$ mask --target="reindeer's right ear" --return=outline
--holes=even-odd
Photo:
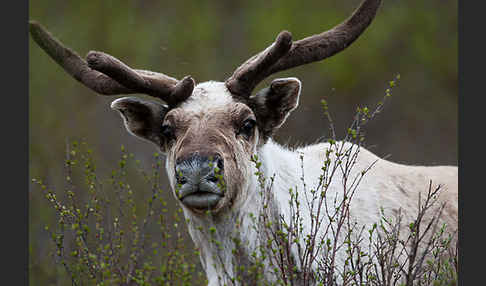
[[[135,97],[123,97],[125,98],[120,98],[112,102],[111,107],[113,110],[117,110],[120,114],[124,121],[125,126],[129,133],[140,138],[154,143],[162,149],[164,148],[166,139],[163,137],[161,128],[164,118],[169,109],[167,106],[156,102],[149,101],[145,101]]]

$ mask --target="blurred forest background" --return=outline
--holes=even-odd
[[[319,139],[329,137],[328,123],[322,112],[320,100],[326,98],[340,138],[344,135],[358,105],[372,107],[381,100],[389,81],[399,73],[401,78],[383,112],[367,126],[367,147],[379,156],[390,155],[390,161],[418,165],[457,165],[458,40],[457,29],[457,0],[385,0],[374,21],[361,37],[347,49],[331,58],[276,74],[257,87],[256,92],[277,77],[295,76],[303,82],[300,104],[277,134],[275,141],[292,146],[312,143]],[[132,67],[162,72],[177,78],[190,74],[198,82],[213,80],[223,81],[246,59],[268,46],[282,29],[290,30],[295,40],[327,30],[349,16],[362,0],[282,1],[267,0],[201,1],[194,0],[166,1],[145,0],[141,1],[87,0],[79,1],[46,0],[29,2],[29,18],[40,22],[60,40],[83,56],[90,50],[104,51],[120,59]],[[86,140],[93,150],[100,172],[116,165],[122,144],[148,167],[156,150],[151,144],[133,137],[127,133],[118,114],[108,107],[116,97],[99,96],[71,78],[29,38],[29,62],[30,178],[43,178],[54,186],[63,185],[63,163],[67,140]],[[54,285],[58,271],[49,255],[52,245],[43,227],[55,220],[54,214],[47,206],[47,201],[35,186],[29,188],[29,264],[31,285]],[[167,190],[167,200],[177,208],[163,173],[162,177]]]

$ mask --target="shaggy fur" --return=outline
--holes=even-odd
[[[194,154],[205,155],[218,154],[224,161],[225,195],[210,212],[191,209],[181,203],[188,225],[189,232],[196,246],[200,249],[202,265],[206,272],[210,285],[222,285],[228,277],[242,276],[248,284],[251,279],[244,271],[237,271],[241,265],[247,268],[254,264],[253,252],[257,251],[260,239],[251,216],[263,212],[263,205],[255,164],[251,160],[253,155],[257,155],[262,165],[260,169],[267,178],[275,176],[269,202],[269,218],[275,221],[281,216],[288,222],[291,218],[289,207],[289,188],[293,188],[300,192],[304,233],[310,230],[311,221],[310,212],[304,200],[301,177],[303,173],[307,191],[317,186],[327,151],[331,146],[326,142],[291,150],[285,148],[260,134],[263,127],[264,134],[270,134],[281,125],[291,111],[297,107],[301,83],[295,78],[279,79],[280,101],[273,105],[267,105],[265,99],[260,99],[261,104],[266,104],[259,108],[237,101],[221,82],[208,82],[197,85],[191,97],[177,107],[168,111],[160,125],[172,125],[175,135],[172,143],[158,145],[167,155],[166,168],[172,189],[176,190],[175,165],[177,159]],[[361,147],[350,178],[376,163],[363,178],[352,200],[350,210],[351,217],[360,225],[369,227],[380,220],[380,207],[384,208],[386,215],[393,216],[401,209],[406,223],[416,215],[419,192],[425,193],[430,181],[443,187],[440,200],[447,203],[442,220],[452,229],[457,229],[458,210],[457,201],[457,167],[448,166],[430,167],[401,165],[381,159],[365,149]],[[255,118],[259,125],[250,138],[241,137],[237,131],[242,122],[249,118]],[[338,170],[328,190],[327,198],[342,197],[343,188],[341,184],[343,174]],[[116,109],[123,108],[130,109],[129,99],[118,99],[112,106]],[[266,125],[260,114],[263,110],[274,113],[271,125]],[[344,250],[338,253],[337,268],[342,267],[345,255]],[[127,117],[126,110],[123,116],[127,130],[134,126]],[[270,271],[265,271],[265,279],[272,282],[275,278]],[[146,134],[131,130],[132,134],[151,139]],[[143,122],[155,122],[146,119],[135,126],[144,126]],[[352,143],[338,142],[337,145],[346,144],[347,149]],[[291,256],[297,262],[295,248]],[[143,110],[137,100],[136,110]],[[145,125],[144,129],[157,130],[156,126],[149,128]],[[334,222],[323,221],[323,226]],[[141,118],[133,115],[131,121]],[[271,93],[263,91],[263,96]],[[331,153],[331,161],[335,159]]]

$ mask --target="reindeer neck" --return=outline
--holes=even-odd
[[[273,178],[272,192],[277,196],[281,196],[288,193],[289,188],[300,184],[300,179],[302,175],[302,168],[300,156],[298,152],[290,150],[270,140],[260,149],[259,156],[260,160],[262,163],[262,171],[265,177],[269,179]]]
[[[256,175],[251,180],[246,197],[235,207],[221,215],[215,214],[209,214],[198,216],[186,212],[186,218],[189,218],[188,223],[189,232],[195,244],[199,251],[202,264],[210,278],[209,285],[212,285],[211,280],[221,277],[221,283],[225,278],[239,276],[245,279],[253,280],[247,273],[249,268],[254,266],[257,259],[254,255],[259,253],[258,247],[262,233],[260,227],[259,215],[263,212],[264,200],[271,210],[267,218],[274,221],[280,212],[280,205],[276,200],[276,196],[272,194],[262,198],[261,188]],[[288,184],[291,177],[299,171],[299,167],[286,163],[298,161],[298,154],[288,150],[269,140],[259,151],[258,156],[262,164],[260,170],[266,178],[267,190],[274,192],[273,188],[278,188],[277,193],[282,192],[284,185]],[[278,176],[278,184],[268,189],[272,175]]]
[[[232,210],[222,216],[209,214],[205,217],[185,216],[189,218],[188,225],[189,232],[194,242],[200,253],[200,258],[209,280],[209,285],[231,285],[229,278],[238,276],[245,277],[246,270],[241,272],[240,266],[249,269],[255,262],[251,255],[257,249],[256,245],[258,238],[258,233],[254,228],[258,214],[260,211],[261,201],[256,196],[249,199],[242,207],[237,210]]]

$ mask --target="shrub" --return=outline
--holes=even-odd
[[[399,77],[397,76],[386,90],[384,98],[372,111],[366,107],[359,107],[345,138],[351,145],[337,144],[336,134],[326,100],[321,102],[330,124],[330,147],[322,164],[319,184],[311,188],[305,184],[303,161],[301,156],[302,178],[301,185],[289,190],[290,220],[273,214],[270,207],[274,177],[264,174],[257,156],[253,157],[260,185],[262,213],[251,215],[253,227],[259,238],[258,251],[252,254],[254,264],[248,269],[233,269],[225,273],[239,273],[234,277],[220,277],[221,281],[248,285],[456,285],[458,272],[456,233],[451,233],[446,225],[439,224],[444,206],[436,204],[442,186],[428,185],[424,200],[419,195],[418,210],[413,221],[404,222],[401,211],[391,218],[381,209],[381,219],[370,226],[358,226],[350,214],[350,203],[362,179],[376,162],[364,170],[352,172],[365,137],[363,127],[381,111]],[[149,172],[144,171],[137,160],[122,147],[118,165],[107,179],[100,179],[91,152],[85,143],[71,142],[68,146],[65,163],[66,187],[62,192],[64,200],[41,180],[34,179],[57,214],[57,224],[45,228],[51,235],[57,263],[61,264],[73,285],[183,285],[206,284],[198,258],[198,251],[184,243],[181,233],[186,231],[180,207],[171,215],[163,198],[159,181],[162,159],[158,154],[154,155],[152,167]],[[150,197],[138,203],[126,175],[134,169],[137,171],[149,191]],[[341,184],[343,188],[342,197],[329,197],[327,191],[338,170],[343,174]],[[304,210],[300,204],[299,196],[304,196],[311,221],[310,232],[304,231],[303,222]],[[232,255],[238,255],[239,241],[235,235]],[[273,273],[274,282],[264,280],[264,273]],[[84,184],[75,180],[76,174],[81,172]],[[339,251],[345,251],[345,258],[339,257]],[[148,225],[158,225],[155,232]],[[323,226],[322,221],[335,222]],[[296,249],[297,257],[289,254]]]
[[[236,281],[245,283],[250,276],[253,281],[250,285],[412,285],[457,285],[457,256],[456,233],[449,231],[446,225],[439,225],[444,205],[437,206],[437,199],[441,189],[440,185],[433,187],[432,181],[427,187],[424,201],[419,195],[418,210],[413,221],[404,223],[401,210],[393,217],[387,217],[381,208],[381,219],[370,226],[359,226],[350,214],[350,203],[362,179],[377,161],[371,163],[367,169],[353,172],[359,152],[365,138],[363,127],[381,112],[400,76],[390,82],[382,101],[372,110],[366,107],[358,107],[355,117],[344,140],[352,144],[337,144],[336,132],[325,99],[321,102],[325,113],[330,123],[330,131],[331,137],[328,141],[330,148],[326,150],[326,157],[322,163],[320,180],[317,186],[307,186],[304,175],[303,156],[301,156],[302,183],[293,189],[289,189],[289,201],[290,219],[286,219],[283,215],[275,215],[271,206],[275,176],[264,174],[257,156],[253,158],[259,180],[262,213],[252,215],[254,231],[259,239],[258,251],[254,253],[255,266],[249,269],[225,269],[226,277],[220,277],[220,281]],[[329,197],[328,189],[332,182],[338,179],[335,174],[341,172],[342,197]],[[237,255],[240,245],[235,232],[233,253]],[[310,230],[304,230],[304,218],[307,214],[310,218]],[[265,272],[267,277],[269,272],[273,274],[274,282],[264,280]],[[345,251],[345,258],[339,257],[338,251]],[[403,227],[408,225],[407,232],[402,234]],[[303,195],[307,206],[301,205]],[[234,278],[228,273],[238,273]],[[322,221],[332,223],[323,226]],[[341,262],[344,267],[337,267]]]
[[[37,184],[56,213],[57,221],[56,225],[44,228],[50,233],[55,251],[55,261],[62,266],[73,285],[187,285],[204,284],[205,277],[201,271],[197,251],[183,240],[182,234],[186,231],[181,208],[171,213],[163,195],[164,190],[160,187],[160,167],[163,159],[155,152],[151,169],[147,172],[141,168],[139,161],[122,146],[118,166],[113,170],[108,178],[102,179],[97,171],[92,152],[84,141],[80,145],[76,141],[69,143],[65,161],[65,174],[66,188],[60,192],[52,189],[41,180],[34,178],[33,182]],[[139,203],[127,179],[129,172],[137,172],[146,187],[142,191],[151,195]]]

